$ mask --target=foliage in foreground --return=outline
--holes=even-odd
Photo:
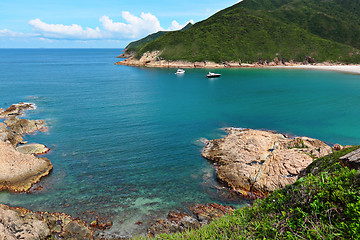
[[[307,176],[299,179],[295,184],[287,186],[286,188],[278,190],[265,199],[256,201],[252,207],[247,207],[237,210],[232,214],[219,219],[200,229],[178,234],[164,235],[157,236],[157,239],[358,239],[360,232],[360,172],[341,167],[338,158],[354,150],[359,147],[352,148],[343,150],[317,160],[306,169]],[[320,167],[321,171],[317,171]]]

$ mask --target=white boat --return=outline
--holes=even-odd
[[[208,78],[216,78],[221,76],[221,74],[220,74],[209,72],[208,75],[205,76]]]
[[[177,72],[174,74],[184,74],[185,72],[185,70],[181,69],[177,69]]]

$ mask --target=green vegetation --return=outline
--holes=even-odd
[[[145,44],[150,42],[164,35],[171,31],[158,31],[158,32],[148,35],[148,36],[136,41],[132,42],[131,43],[127,45],[125,49],[129,52],[136,52],[142,48]],[[193,25],[190,23],[188,23],[185,27],[180,30],[180,31],[184,31],[190,28]]]
[[[136,57],[140,58],[144,52],[158,50],[162,51],[161,58],[169,60],[206,61],[222,62],[229,61],[256,62],[260,59],[272,60],[277,57],[286,61],[293,60],[301,63],[307,55],[319,62],[329,61],[333,62],[360,63],[360,2],[351,0],[244,0],[244,1],[221,11],[209,18],[194,25],[190,28],[182,31],[169,32],[160,36],[152,37],[150,41],[144,41],[133,50],[137,52]]]
[[[257,200],[253,206],[240,209],[197,230],[181,233],[168,235],[164,234],[156,237],[160,239],[255,239],[358,239],[360,232],[360,173],[355,170],[350,170],[341,166],[338,159],[342,156],[358,148],[354,147],[346,149],[318,159],[308,166],[303,173],[304,177],[300,178],[297,182],[282,189],[276,191],[263,200]]]

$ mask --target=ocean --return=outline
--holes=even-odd
[[[144,233],[149,225],[160,217],[166,217],[169,210],[184,210],[192,204],[213,202],[241,207],[249,203],[239,198],[216,181],[215,171],[212,163],[201,157],[204,139],[220,138],[226,135],[224,128],[229,127],[268,129],[296,136],[307,136],[320,139],[330,144],[360,144],[360,75],[321,71],[277,69],[228,69],[210,70],[222,74],[221,78],[213,79],[204,78],[209,69],[187,69],[183,76],[175,75],[176,69],[155,69],[113,65],[122,49],[0,49],[0,107],[5,108],[17,102],[33,102],[38,109],[26,112],[25,119],[45,119],[50,131],[27,136],[26,141],[44,144],[52,149],[46,156],[54,165],[53,172],[39,183],[44,189],[30,194],[0,193],[0,203],[27,208],[38,211],[62,212],[91,221],[98,215],[113,220],[114,226],[107,233],[122,236]]]

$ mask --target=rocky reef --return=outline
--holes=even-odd
[[[35,183],[39,182],[41,178],[48,175],[51,171],[53,167],[49,159],[45,158],[37,158],[35,155],[43,154],[49,151],[49,148],[41,144],[25,144],[26,142],[23,138],[24,135],[33,133],[37,131],[44,131],[47,129],[43,120],[30,120],[19,118],[27,110],[35,109],[35,105],[30,103],[21,103],[12,105],[7,109],[0,110],[0,118],[5,118],[4,123],[0,123],[0,170],[0,190],[8,190],[14,192],[19,192],[28,191]]]
[[[327,155],[332,152],[331,147],[319,140],[306,137],[301,137],[289,138],[282,134],[269,131],[264,131],[248,129],[239,129],[231,128],[227,130],[229,134],[225,138],[208,141],[202,152],[202,156],[214,162],[216,168],[218,179],[243,196],[250,198],[264,197],[275,190],[286,186],[295,182],[299,173],[311,163],[316,158]]]
[[[192,229],[197,229],[204,225],[209,223],[214,220],[225,215],[233,212],[234,208],[230,206],[225,206],[214,203],[210,204],[196,204],[190,207],[189,206],[190,214],[182,212],[174,211],[170,211],[166,219],[158,219],[155,223],[151,225],[148,231],[148,236],[151,237],[164,233],[172,233],[181,232]]]
[[[0,176],[0,190],[8,190],[14,192],[19,192],[28,191],[35,183],[39,182],[41,178],[49,174],[53,167],[49,159],[45,158],[38,158],[30,154],[25,154],[15,150],[11,144],[4,142],[0,142],[0,169],[1,167]]]
[[[30,240],[37,239],[41,240],[46,239],[73,239],[84,240],[93,239],[93,231],[82,220],[75,219],[68,215],[61,213],[35,212],[30,211],[24,208],[14,208],[0,204],[0,239],[12,240],[19,239]]]

